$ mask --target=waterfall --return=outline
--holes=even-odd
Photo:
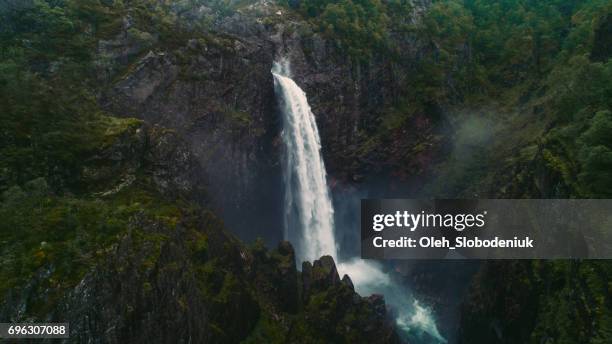
[[[378,263],[357,258],[339,262],[334,230],[334,211],[326,179],[326,172],[321,153],[321,144],[315,117],[308,103],[305,92],[291,79],[290,69],[287,60],[274,64],[272,71],[277,95],[281,103],[283,116],[283,124],[282,139],[285,146],[283,170],[285,189],[284,237],[295,245],[297,263],[307,260],[313,261],[324,255],[331,255],[337,263],[338,271],[349,275],[353,281],[356,291],[362,295],[376,293],[383,294],[387,302],[397,309],[396,325],[411,342],[445,343],[446,341],[439,333],[430,311],[418,303],[405,288],[382,269]]]
[[[306,95],[289,76],[288,64],[284,63],[276,63],[272,73],[283,103],[283,129],[282,138],[285,145],[284,173],[285,183],[285,238],[297,245],[296,254],[298,261],[319,259],[322,255],[330,255],[337,260],[337,249],[334,235],[333,214],[333,208],[326,181],[326,172],[321,154],[321,145],[318,130],[314,116],[307,101]]]

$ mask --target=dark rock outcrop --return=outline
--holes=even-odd
[[[397,343],[401,342],[396,332],[394,323],[385,304],[384,297],[380,295],[373,295],[363,299],[355,292],[350,278],[346,275],[340,280],[333,258],[329,256],[323,256],[312,264],[304,262],[301,275],[302,285],[303,315],[304,323],[290,333],[293,338],[299,338],[303,336],[317,338],[327,338],[332,342],[350,342],[367,343],[371,342],[390,343]]]
[[[312,294],[322,290],[330,286],[336,286],[339,284],[340,280],[335,264],[331,256],[323,256],[320,260],[315,260],[313,264],[309,262],[303,262],[302,267],[302,274],[303,296],[304,300],[308,300]]]
[[[351,289],[355,290],[354,289],[354,286],[352,281],[350,277],[349,276],[345,274],[342,279],[342,283]]]
[[[254,280],[258,290],[262,293],[268,296],[281,311],[292,313],[297,312],[299,307],[300,301],[298,298],[299,293],[298,286],[298,272],[295,265],[295,256],[293,248],[289,242],[284,241],[279,244],[277,250],[270,252],[265,249],[261,243],[260,243],[253,248],[253,270],[251,275]]]

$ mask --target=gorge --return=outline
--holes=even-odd
[[[0,219],[0,322],[70,322],[73,343],[441,343],[610,343],[612,336],[612,265],[609,261],[539,260],[505,261],[368,261],[355,258],[359,256],[359,198],[611,198],[612,105],[611,1],[301,0],[8,0],[0,2]]]

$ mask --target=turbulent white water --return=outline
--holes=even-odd
[[[283,108],[283,130],[282,137],[285,147],[284,167],[285,197],[285,239],[291,241],[295,246],[298,264],[307,260],[312,261],[324,255],[331,255],[337,263],[338,272],[348,274],[354,283],[356,291],[363,295],[375,293],[383,294],[387,302],[397,308],[398,315],[396,321],[397,326],[406,333],[419,338],[425,333],[430,342],[446,342],[440,334],[428,309],[420,306],[407,290],[393,280],[378,264],[356,258],[346,261],[339,261],[334,229],[334,211],[326,179],[326,172],[321,153],[321,143],[315,119],[304,92],[290,77],[290,70],[287,62],[275,63],[272,71],[276,91]]]

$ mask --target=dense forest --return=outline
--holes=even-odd
[[[208,163],[185,137],[183,129],[133,113],[162,112],[165,98],[133,109],[118,103],[117,86],[148,68],[147,61],[163,61],[153,67],[157,76],[177,70],[165,87],[213,89],[221,95],[204,111],[214,117],[215,135],[231,137],[237,145],[250,146],[239,139],[274,140],[276,129],[239,102],[251,96],[232,89],[233,73],[213,71],[239,65],[231,59],[256,60],[250,46],[266,47],[280,28],[299,37],[305,61],[320,61],[315,41],[325,42],[325,63],[349,70],[338,79],[364,82],[383,70],[392,95],[372,96],[377,113],[337,126],[356,127],[345,146],[322,125],[325,158],[330,160],[332,178],[357,185],[373,165],[388,166],[401,181],[417,180],[424,185],[417,192],[431,197],[532,198],[610,198],[612,192],[612,2],[608,0],[451,0],[429,1],[389,0],[252,0],[5,0],[0,7],[0,321],[56,321],[64,313],[77,320],[86,314],[101,321],[122,317],[115,335],[99,342],[135,339],[129,329],[153,329],[156,320],[180,319],[179,337],[215,342],[302,342],[335,342],[396,341],[374,298],[354,300],[352,286],[333,280],[334,267],[320,261],[309,278],[295,269],[290,246],[267,251],[261,240],[246,245],[236,238],[223,215],[214,209],[214,181],[200,179]],[[482,263],[462,306],[458,343],[610,343],[612,339],[612,263],[603,261],[522,261]],[[90,328],[74,319],[74,327],[84,334],[74,342],[105,332],[103,323]],[[104,283],[95,278],[107,278],[111,296],[96,288],[87,299],[82,285]],[[270,90],[272,49],[261,72]],[[239,72],[259,79],[256,61]],[[416,128],[427,128],[413,141],[401,141]],[[103,314],[81,310],[87,306],[113,309]],[[456,149],[465,141],[470,148],[469,159]],[[305,290],[303,278],[314,280],[312,290]],[[162,314],[156,318],[138,319],[147,312]],[[360,330],[374,320],[377,329]],[[309,62],[299,69],[311,75]],[[316,97],[325,109],[325,93]],[[120,288],[122,278],[134,285]],[[107,305],[115,297],[123,304]],[[330,114],[324,121],[341,121]],[[486,143],[477,140],[486,130]]]
[[[413,110],[433,104],[445,106],[460,105],[467,108],[476,108],[492,103],[505,114],[496,114],[501,117],[513,112],[531,113],[531,120],[552,127],[530,148],[538,149],[544,164],[559,177],[558,189],[542,196],[573,197],[610,197],[610,142],[604,137],[610,137],[610,55],[611,5],[609,1],[433,1],[421,23],[405,22],[413,8],[408,1],[343,1],[331,3],[327,1],[302,1],[299,6],[300,12],[315,23],[319,31],[332,38],[348,55],[365,62],[375,54],[387,55],[395,63],[414,63],[410,68],[411,74],[396,105],[400,108],[381,120],[381,131],[401,127]],[[418,61],[402,61],[398,50],[403,39],[409,39],[414,34],[429,45]],[[498,122],[508,118],[493,118]],[[402,109],[407,103],[411,109]]]

